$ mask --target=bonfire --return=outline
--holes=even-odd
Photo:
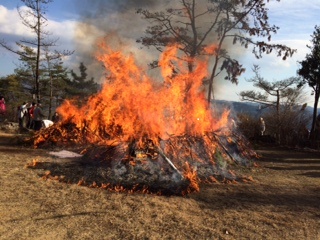
[[[96,58],[102,62],[106,70],[106,80],[100,92],[89,98],[87,102],[80,106],[71,100],[65,101],[57,110],[62,117],[60,122],[35,134],[33,138],[34,146],[44,148],[50,146],[66,148],[76,145],[82,147],[82,161],[98,165],[102,178],[94,184],[103,188],[162,193],[185,194],[199,190],[200,183],[223,181],[235,181],[241,178],[228,167],[234,164],[249,166],[254,152],[250,150],[245,139],[234,130],[228,111],[220,112],[211,108],[205,97],[203,86],[203,81],[207,76],[207,63],[205,59],[193,61],[194,68],[191,74],[185,66],[185,62],[192,60],[177,58],[178,46],[169,46],[159,59],[159,65],[161,69],[162,81],[156,80],[148,76],[144,70],[135,63],[134,57],[112,49],[101,41]]]

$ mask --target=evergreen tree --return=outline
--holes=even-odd
[[[84,99],[97,92],[99,88],[99,86],[94,80],[94,78],[87,79],[87,67],[81,62],[79,66],[79,76],[75,71],[71,70],[71,79],[66,79],[67,83],[67,85],[66,92],[69,97]]]
[[[315,25],[315,29],[313,33],[311,43],[314,45],[310,46],[306,45],[311,51],[311,53],[307,54],[305,60],[300,62],[301,67],[297,72],[304,80],[300,84],[307,84],[313,89],[314,93],[314,101],[313,118],[310,136],[316,137],[315,131],[320,132],[320,129],[316,129],[317,115],[317,111],[320,94],[320,27]],[[320,128],[320,126],[317,127]]]
[[[19,55],[21,60],[28,63],[32,74],[34,93],[38,102],[40,101],[41,84],[39,80],[43,79],[41,68],[41,62],[45,60],[45,53],[48,48],[56,45],[57,39],[52,40],[48,37],[52,34],[45,30],[48,21],[46,17],[47,8],[46,5],[54,1],[52,0],[21,0],[24,4],[26,8],[18,7],[18,12],[21,20],[24,25],[28,27],[35,37],[34,39],[23,39],[16,43],[20,50],[17,50],[11,46],[10,46],[4,41],[0,41],[0,45],[6,49]],[[64,55],[69,55],[74,52],[64,51],[61,53],[57,53],[56,50],[57,56]],[[27,52],[31,50],[33,53],[31,57]]]
[[[30,98],[30,93],[28,89],[25,89],[23,85],[18,76],[19,75],[12,74],[7,76],[0,78],[0,95],[4,97],[6,102],[7,110],[7,114],[6,118],[10,121],[16,121],[17,113],[17,107],[23,103],[25,100]]]
[[[36,69],[36,54],[33,48],[17,43],[17,45],[21,47],[20,48],[17,52],[19,56],[20,66],[14,70],[17,76],[17,77],[21,82],[25,89],[29,91],[29,95],[30,93],[35,99],[36,95],[36,85],[35,81]],[[27,97],[30,98],[30,95]]]
[[[264,79],[259,73],[259,68],[256,64],[253,69],[255,76],[248,81],[253,83],[254,87],[259,89],[263,92],[250,90],[251,91],[241,91],[240,94],[242,101],[248,101],[253,102],[260,103],[261,109],[270,108],[269,114],[271,113],[268,120],[273,129],[273,133],[276,134],[279,143],[284,141],[290,131],[282,131],[289,126],[287,125],[291,126],[291,132],[295,131],[295,127],[298,127],[298,124],[292,124],[302,118],[300,116],[303,112],[299,106],[304,99],[302,98],[303,92],[301,87],[299,83],[301,80],[297,77],[293,77],[286,79],[278,81],[270,82]],[[307,126],[305,122],[299,122],[299,125]],[[287,119],[288,115],[291,118]]]
[[[68,78],[67,73],[67,68],[63,67],[62,59],[60,54],[54,53],[50,53],[47,48],[46,51],[46,55],[45,53],[46,60],[42,67],[45,69],[45,75],[44,73],[45,79],[41,82],[45,83],[43,84],[42,89],[48,102],[49,109],[48,114],[48,118],[51,119],[52,113],[52,108],[56,108],[60,104],[62,100],[66,95],[64,91],[67,85],[66,80]]]

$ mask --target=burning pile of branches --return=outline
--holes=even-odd
[[[239,164],[247,166],[251,164],[250,158],[255,154],[249,148],[246,141],[234,132],[229,126],[228,111],[214,117],[214,113],[208,104],[201,89],[202,81],[207,75],[207,66],[205,61],[194,62],[194,71],[177,74],[173,70],[175,61],[181,70],[182,66],[177,57],[177,47],[171,47],[164,53],[159,63],[164,81],[160,84],[146,76],[140,68],[135,65],[132,57],[125,57],[119,52],[113,51],[102,43],[97,58],[104,63],[109,75],[101,91],[89,99],[87,103],[80,107],[68,100],[59,107],[58,111],[63,118],[61,122],[39,132],[33,137],[35,147],[46,147],[50,146],[65,147],[75,145],[82,146],[83,161],[99,164],[103,183],[111,187],[122,186],[126,189],[135,189],[174,194],[198,191],[200,182],[231,181],[240,179],[228,166],[235,164]]]
[[[98,143],[93,144],[89,142],[87,137],[92,135],[88,130],[78,128],[69,121],[64,121],[49,128],[41,130],[33,137],[34,145],[40,148],[64,148],[77,146],[81,147],[82,161],[88,164],[99,166],[96,174],[100,177],[94,181],[103,186],[107,183],[110,189],[120,186],[128,190],[144,191],[165,194],[186,194],[195,191],[199,191],[199,183],[227,182],[238,181],[243,180],[241,176],[237,176],[235,172],[231,170],[230,166],[238,165],[249,166],[253,165],[251,159],[255,156],[255,152],[250,149],[245,140],[236,135],[223,135],[223,132],[218,133],[210,132],[206,133],[202,136],[193,136],[189,135],[173,136],[166,140],[158,139],[157,145],[150,139],[145,139],[140,143],[135,139],[126,142],[108,139],[108,145],[105,138],[103,145]]]

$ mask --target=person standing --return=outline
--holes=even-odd
[[[263,118],[261,116],[260,118],[260,130],[261,136],[263,136],[266,129],[265,122]]]
[[[6,108],[5,101],[3,96],[0,96],[0,115],[1,117],[5,115],[6,113]]]
[[[22,128],[25,126],[25,119],[27,115],[28,111],[27,113],[27,107],[28,103],[24,102],[23,103],[22,105],[18,107],[18,113],[19,127]]]
[[[42,125],[42,121],[45,116],[42,111],[42,104],[40,103],[38,103],[36,107],[35,107],[33,112],[34,126],[34,130],[37,131],[41,129]]]
[[[34,102],[32,102],[32,105],[30,109],[29,110],[30,121],[28,126],[30,129],[34,129],[34,110],[36,106],[36,103]]]

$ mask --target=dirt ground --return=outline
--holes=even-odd
[[[35,159],[43,163],[54,163],[60,166],[60,173],[65,174],[77,171],[67,161],[48,154],[49,150],[35,149],[17,144],[18,134],[0,132],[0,239],[100,239],[246,239],[294,239],[313,240],[320,239],[320,152],[306,149],[302,150],[273,147],[260,147],[256,150],[262,157],[256,161],[257,167],[250,169],[242,169],[242,173],[253,177],[254,182],[229,184],[221,183],[201,186],[200,192],[184,196],[159,196],[148,194],[113,193],[106,190],[81,186],[74,183],[63,183],[57,180],[41,178],[48,170],[45,164],[35,168],[25,167]]]

